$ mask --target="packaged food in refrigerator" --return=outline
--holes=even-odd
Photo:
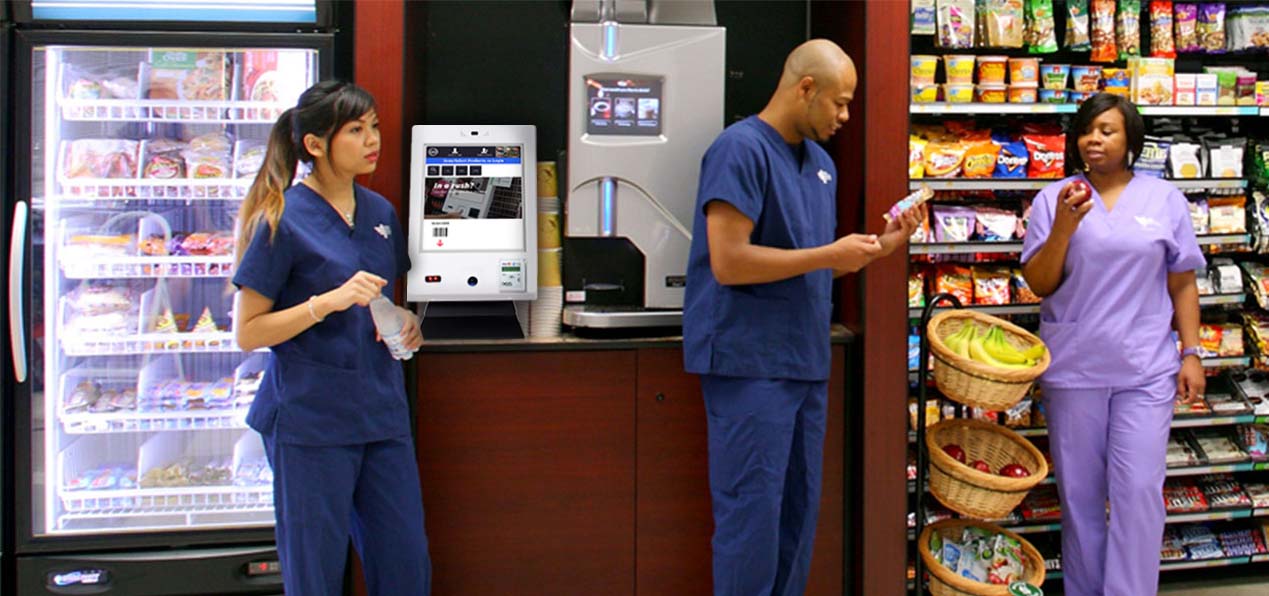
[[[100,384],[94,381],[88,380],[83,380],[78,383],[67,393],[63,399],[63,408],[66,413],[73,413],[85,410],[98,400],[101,395],[102,389]]]
[[[1224,53],[1226,44],[1225,33],[1225,18],[1226,8],[1224,3],[1205,3],[1199,5],[1197,29],[1198,41],[1202,51],[1209,54]]]
[[[129,249],[133,241],[133,236],[129,234],[105,234],[73,233],[67,237],[66,241],[62,248],[62,258],[71,261],[75,260],[105,257],[126,256],[130,253]]]
[[[1026,9],[1026,40],[1030,54],[1055,53],[1058,49],[1055,30],[1054,9],[1052,0],[1027,0]]]
[[[205,307],[194,325],[189,331],[193,333],[216,333],[220,331],[219,327],[216,324],[209,307]]]
[[[1127,59],[1127,58],[1141,55],[1141,4],[1140,0],[1119,0],[1116,33],[1116,43],[1120,59]]]
[[[63,174],[68,178],[85,178],[124,179],[135,178],[137,173],[136,169],[138,145],[136,141],[121,139],[79,139],[65,143]]]
[[[67,296],[68,301],[75,313],[81,316],[93,316],[130,311],[133,307],[133,293],[128,286],[105,280],[86,280],[74,288]]]
[[[150,52],[145,97],[152,99],[179,100],[221,101],[227,99],[227,79],[226,56],[224,52],[187,50],[155,49]]]
[[[1089,59],[1094,62],[1114,62],[1118,57],[1118,50],[1116,44],[1116,22],[1115,15],[1116,5],[1115,0],[1090,0],[1091,10],[1091,39],[1092,51]]]
[[[1199,52],[1203,49],[1199,42],[1198,29],[1198,5],[1191,3],[1175,3],[1174,9],[1175,44],[1177,53],[1190,53]]]
[[[249,50],[242,53],[243,71],[243,82],[242,93],[245,100],[265,102],[279,102],[279,83],[278,50]]]
[[[1073,51],[1086,51],[1091,48],[1090,35],[1089,7],[1088,0],[1068,0],[1066,4],[1067,12],[1065,42],[1066,49]]]
[[[234,167],[235,177],[241,178],[246,177],[254,177],[263,165],[267,148],[265,144],[257,141],[239,140],[236,145]],[[923,176],[923,171],[918,171],[915,176],[911,175],[912,162],[910,156],[910,177],[917,178]],[[923,140],[921,147],[925,146]],[[918,166],[923,165],[918,162]]]
[[[170,139],[154,139],[143,142],[142,147],[142,177],[153,179],[185,178],[185,163],[182,153],[186,144]]]
[[[980,14],[980,22],[983,28],[981,45],[985,47],[1004,48],[1021,48],[1023,44],[1025,24],[1023,0],[980,0],[978,7]]]
[[[975,39],[975,0],[936,0],[936,15],[938,30],[937,41],[940,48],[973,48]]]
[[[1149,5],[1151,50],[1150,55],[1154,57],[1175,58],[1176,54],[1173,26],[1173,5],[1171,0],[1151,0]]]

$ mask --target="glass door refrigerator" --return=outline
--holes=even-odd
[[[22,300],[10,322],[19,333],[14,362],[25,360],[26,376],[16,366],[14,399],[15,591],[19,594],[274,594],[282,591],[273,539],[272,477],[259,436],[245,425],[245,415],[263,373],[265,353],[242,353],[231,332],[235,230],[238,209],[261,163],[270,126],[304,89],[328,74],[333,37],[327,33],[78,31],[19,28],[14,53],[16,159],[13,250],[14,290]]]

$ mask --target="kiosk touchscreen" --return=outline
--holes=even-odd
[[[409,241],[413,267],[407,277],[407,300],[415,302],[456,301],[527,301],[536,298],[536,157],[535,127],[525,125],[481,126],[417,125],[412,128]]]

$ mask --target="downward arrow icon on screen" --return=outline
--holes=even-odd
[[[437,246],[439,247],[443,246],[443,240],[438,240],[437,242]]]

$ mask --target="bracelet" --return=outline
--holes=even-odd
[[[1198,347],[1188,347],[1181,350],[1180,354],[1181,360],[1188,356],[1192,356],[1201,357],[1200,352]]]
[[[320,323],[324,321],[324,317],[319,318],[316,313],[314,307],[314,301],[317,296],[313,294],[306,302],[309,314],[315,323]]]

